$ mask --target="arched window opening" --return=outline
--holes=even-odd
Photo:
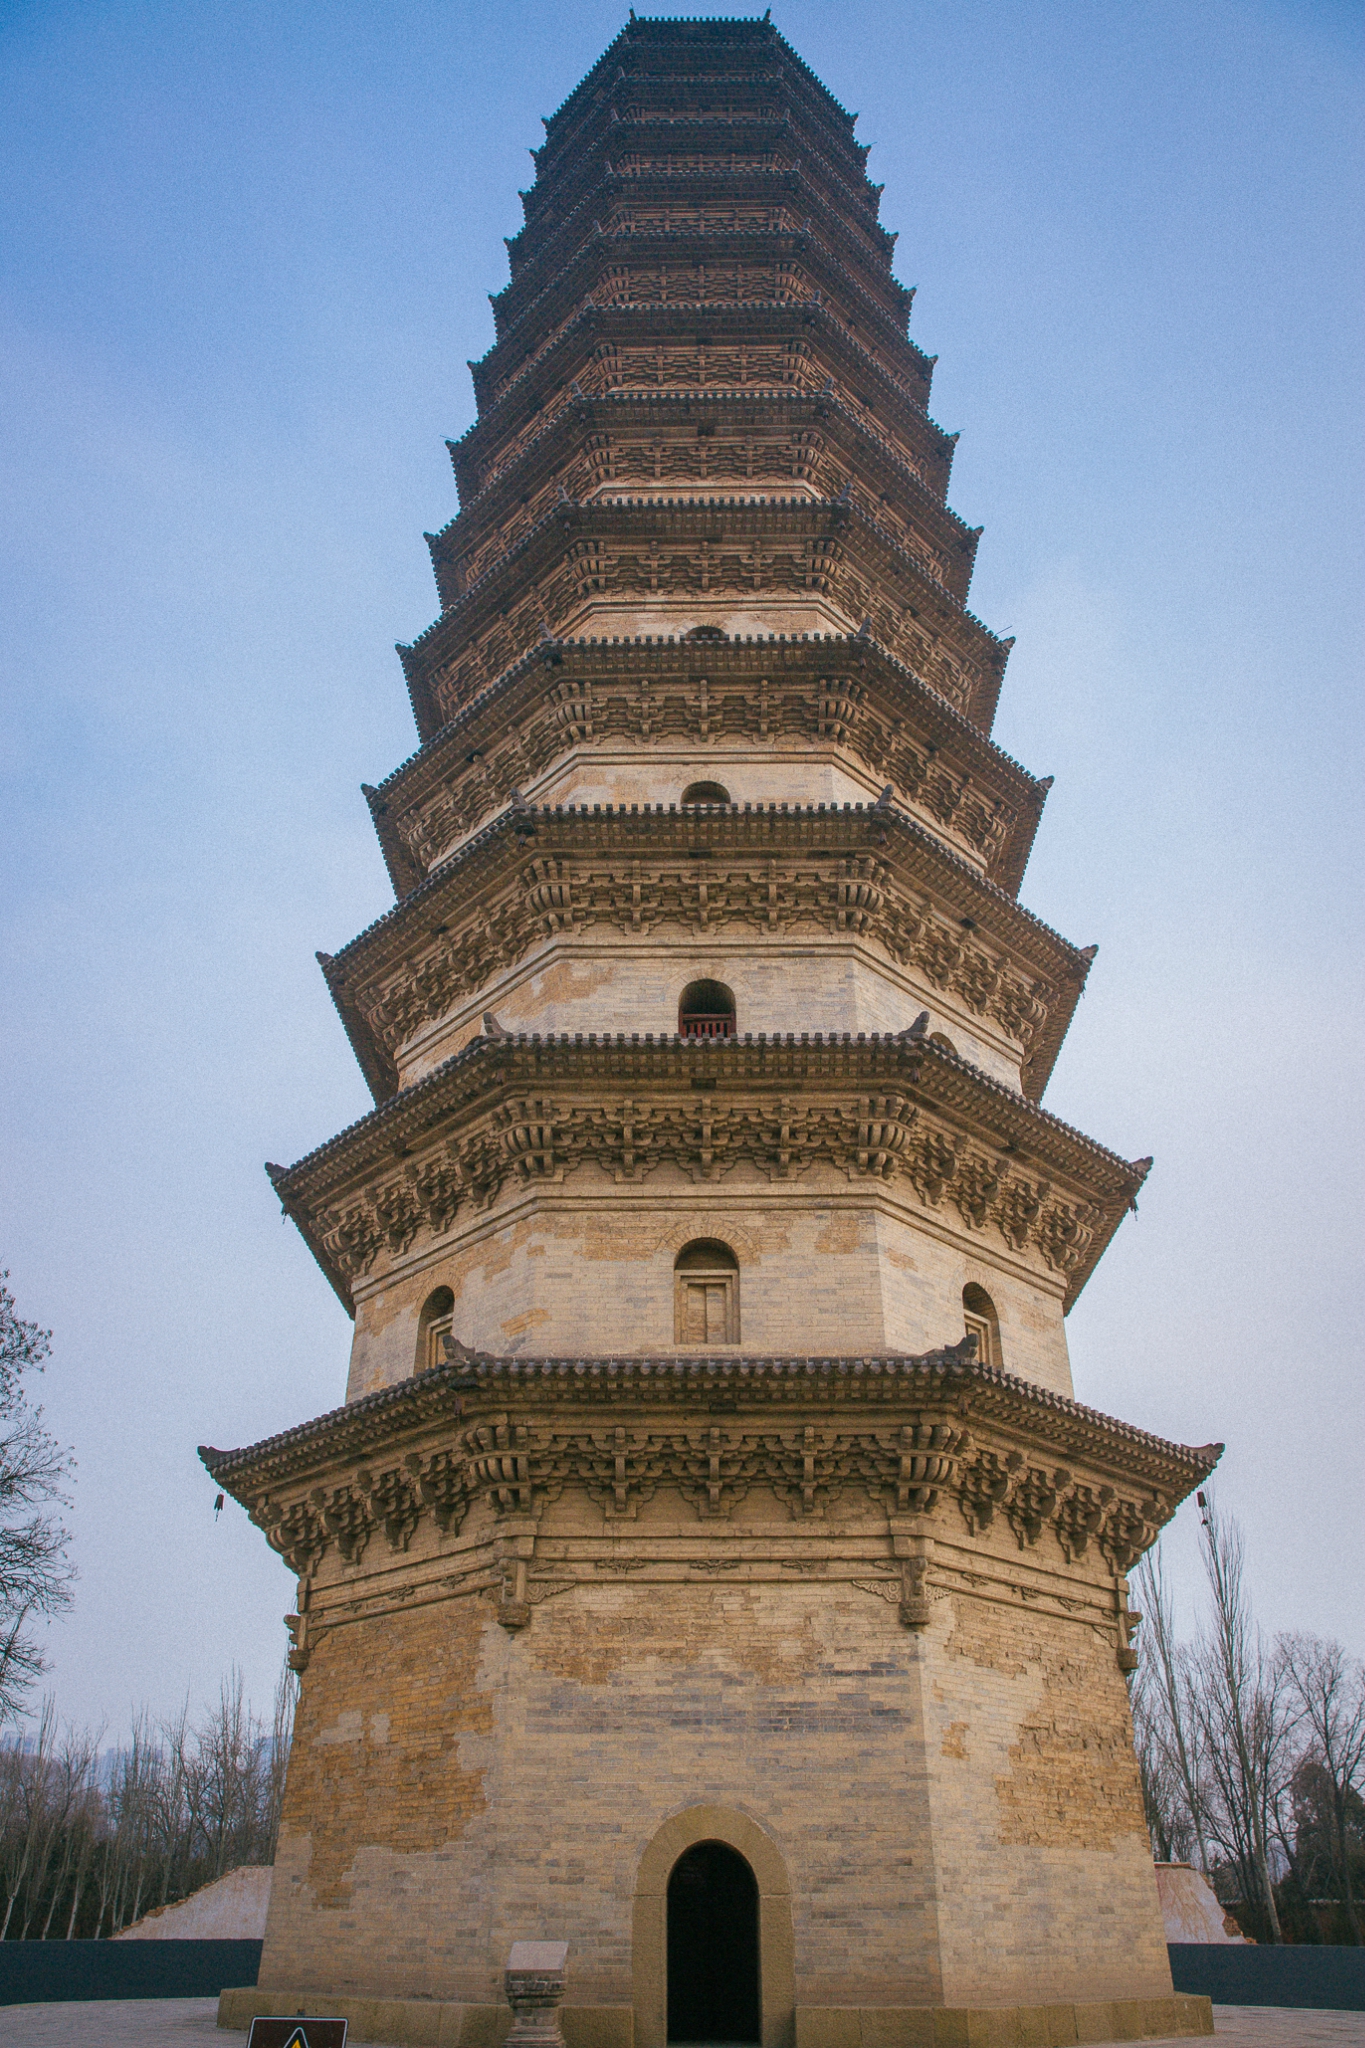
[[[667,2037],[670,2043],[759,2043],[760,2035],[759,1897],[754,1872],[744,1857],[726,1843],[713,1840],[694,1844],[677,1860],[669,1877],[667,1896]]]
[[[450,1287],[440,1287],[431,1294],[423,1306],[420,1317],[415,1371],[419,1373],[444,1365],[447,1361],[444,1342],[453,1332],[454,1297]]]
[[[690,641],[702,641],[721,642],[729,638],[724,629],[716,625],[703,623],[695,626],[683,637]]]
[[[977,1337],[977,1357],[980,1362],[993,1367],[1001,1366],[1001,1357],[998,1316],[991,1298],[983,1288],[972,1282],[963,1289],[963,1309],[965,1333]]]
[[[929,1043],[936,1045],[956,1055],[957,1049],[955,1045],[944,1033],[938,1031],[929,1034]]]
[[[688,985],[683,992],[679,1006],[679,1032],[682,1037],[720,1038],[734,1035],[736,1027],[735,999],[732,991],[724,984],[710,980],[699,980]]]
[[[698,781],[687,786],[683,791],[680,802],[683,806],[708,805],[729,805],[731,801],[730,793],[723,785],[713,781]]]
[[[733,1344],[739,1341],[739,1273],[737,1257],[729,1246],[715,1239],[693,1240],[682,1249],[675,1260],[675,1342],[700,1345]]]

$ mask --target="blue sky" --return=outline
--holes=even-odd
[[[3,1136],[0,1243],[24,1312],[54,1326],[48,1413],[77,1453],[77,1607],[49,1636],[62,1711],[118,1729],[135,1701],[207,1695],[233,1658],[266,1702],[293,1587],[237,1509],[215,1523],[195,1444],[249,1442],[341,1399],[350,1325],[270,1194],[260,1163],[297,1157],[368,1103],[316,967],[390,900],[358,785],[380,779],[415,743],[393,647],[436,611],[423,535],[456,509],[445,446],[473,417],[466,359],[484,354],[542,115],[556,106],[620,27],[626,9],[589,0],[306,5],[9,1],[0,16],[0,499]],[[1079,1398],[1184,1441],[1228,1440],[1221,1496],[1246,1522],[1257,1605],[1267,1627],[1317,1627],[1365,1650],[1355,1561],[1361,1556],[1361,625],[1360,13],[1334,4],[790,0],[773,19],[859,121],[935,377],[934,414],[961,436],[951,501],[983,534],[972,607],[1016,636],[996,737],[1037,773],[1057,776],[1022,899],[1099,959],[1048,1096],[1049,1106],[1126,1156],[1157,1155],[1152,1179],[1069,1324]],[[1193,1584],[1190,1511],[1170,1540],[1177,1573]]]

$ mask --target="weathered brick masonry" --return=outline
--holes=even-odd
[[[853,123],[766,21],[634,19],[547,125],[470,431],[452,450],[462,509],[430,542],[442,612],[402,657],[422,747],[367,798],[397,894],[390,913],[322,965],[376,1108],[272,1182],[356,1324],[345,1407],[263,1445],[202,1455],[300,1577],[292,1656],[302,1687],[259,1998],[343,2002],[367,2035],[495,2048],[502,1968],[514,1939],[568,1940],[570,2048],[658,2048],[699,2028],[780,2048],[914,2048],[923,2040],[1055,2041],[1207,2030],[1207,2007],[1173,1999],[1126,1702],[1134,1655],[1125,1574],[1218,1453],[1166,1444],[1074,1404],[1064,1320],[1147,1175],[1050,1115],[1040,1101],[1093,958],[1022,909],[1016,896],[1047,789],[989,737],[1009,649],[965,608],[977,537],[945,504],[952,443],[927,413],[932,362],[917,350]],[[753,1943],[714,1971],[669,1902],[728,1869]]]

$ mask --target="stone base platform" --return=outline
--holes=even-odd
[[[1071,2048],[1071,2044],[1124,2042],[1214,2035],[1211,2001],[1198,1995],[1175,1994],[1162,1998],[995,2007],[796,2007],[794,2048]]]
[[[1206,1997],[1174,1994],[1164,1998],[1003,2007],[796,2007],[794,2048],[1070,2048],[1074,2045],[1211,2036],[1214,2030],[1211,2002]],[[246,2029],[255,2016],[345,2016],[356,2038],[408,2048],[500,2048],[513,2019],[508,2007],[290,1992],[252,1987],[222,1991],[218,2009],[219,2028]],[[564,2006],[558,2010],[567,2048],[634,2048],[634,2009],[629,2006]]]
[[[500,2048],[512,2024],[512,2011],[505,2005],[476,2005],[425,1999],[399,1999],[252,1987],[223,1990],[218,2001],[218,2027],[245,2030],[256,2016],[347,2018],[351,2035],[364,2042],[400,2044],[400,2048]],[[557,2010],[567,2048],[634,2048],[634,2008],[628,2005],[562,2006]]]

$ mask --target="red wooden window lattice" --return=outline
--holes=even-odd
[[[718,1038],[727,1037],[734,1034],[735,1022],[733,1015],[706,1013],[684,1013],[680,1017],[680,1031],[682,1036],[696,1038]]]

